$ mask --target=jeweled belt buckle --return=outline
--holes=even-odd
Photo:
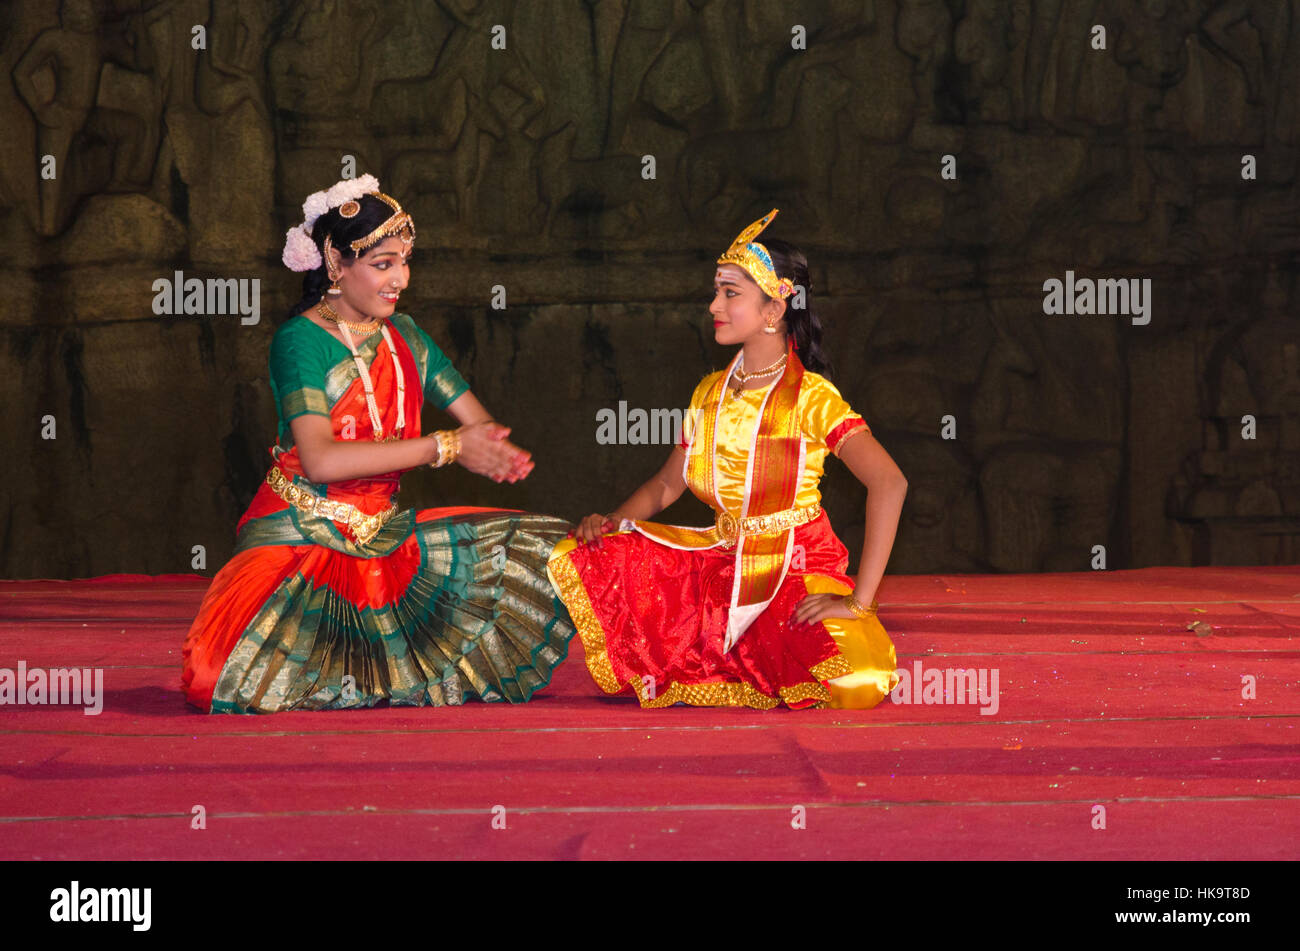
[[[342,522],[349,528],[358,544],[366,546],[398,511],[398,507],[394,504],[384,511],[371,515],[365,514],[352,504],[317,495],[298,485],[277,467],[273,466],[266,479],[276,494],[308,516]]]
[[[366,546],[383,527],[386,520],[381,515],[362,516],[350,522],[349,525],[359,545]]]
[[[716,527],[724,542],[723,547],[728,548],[734,547],[740,537],[740,525],[738,519],[725,510],[717,512],[716,521]]]

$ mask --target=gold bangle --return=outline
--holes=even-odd
[[[447,460],[448,464],[453,463],[457,460],[461,452],[461,437],[458,431],[447,431],[451,444],[450,454]]]
[[[461,451],[460,438],[458,433],[454,431],[435,431],[434,436],[438,446],[438,458],[433,462],[429,464],[431,468],[440,468],[456,460]]]
[[[870,608],[865,608],[857,601],[853,593],[844,596],[843,601],[848,608],[857,618],[867,620],[877,615],[875,602]]]

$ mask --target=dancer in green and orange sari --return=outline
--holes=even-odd
[[[510,431],[492,420],[438,346],[395,305],[410,276],[407,261],[416,234],[410,216],[367,175],[312,195],[304,206],[306,221],[288,232],[283,261],[294,271],[306,271],[303,299],[273,337],[269,377],[280,421],[271,470],[237,527],[236,554],[215,576],[184,644],[182,684],[188,702],[208,712],[256,713],[395,705],[459,705],[465,698],[522,703],[546,683],[565,654],[575,628],[546,578],[547,557],[571,526],[550,516],[479,508],[400,510],[394,504],[400,473],[418,466],[457,463],[497,481],[518,481],[533,469],[530,455],[506,439]],[[464,424],[456,430],[420,435],[420,408],[428,399]]]
[[[694,391],[680,443],[660,472],[613,512],[584,518],[574,537],[558,545],[549,563],[552,582],[570,610],[583,641],[589,672],[607,694],[631,690],[644,708],[674,705],[870,708],[898,684],[895,650],[876,613],[875,595],[893,544],[907,483],[892,459],[821,371],[826,370],[805,257],[787,242],[755,240],[775,215],[775,210],[746,229],[718,260],[711,308],[716,342],[741,348],[726,370],[707,375]],[[856,579],[847,575],[848,555],[820,507],[819,483],[827,455],[834,453],[867,486],[866,539]],[[688,489],[714,510],[714,525],[702,529],[648,522]]]

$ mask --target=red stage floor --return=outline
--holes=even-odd
[[[577,640],[549,688],[528,705],[208,717],[185,706],[178,689],[180,645],[208,581],[196,576],[122,576],[84,581],[0,582],[0,668],[102,667],[105,697],[102,715],[85,716],[80,707],[0,706],[0,858],[83,859],[687,858],[798,859],[1296,859],[1300,851],[1300,568],[1169,569],[1023,576],[891,576],[881,588],[881,617],[897,644],[900,667],[997,669],[997,714],[981,714],[979,704],[885,704],[871,711],[640,710],[630,698],[605,698],[587,675]],[[206,812],[206,829],[191,828],[196,805]],[[1255,699],[1243,698],[1243,677],[1255,678]],[[504,807],[505,829],[494,828],[494,807]]]

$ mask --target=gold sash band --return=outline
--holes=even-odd
[[[367,545],[383,527],[386,522],[399,512],[398,505],[393,505],[379,513],[372,515],[364,514],[352,504],[319,496],[299,486],[277,466],[272,466],[265,480],[276,494],[305,514],[345,523],[350,529],[360,545]]]
[[[802,508],[792,508],[767,515],[738,518],[725,511],[717,512],[715,524],[719,534],[724,538],[724,548],[731,548],[744,536],[769,534],[785,531],[812,522],[821,515],[821,508],[818,503]]]

